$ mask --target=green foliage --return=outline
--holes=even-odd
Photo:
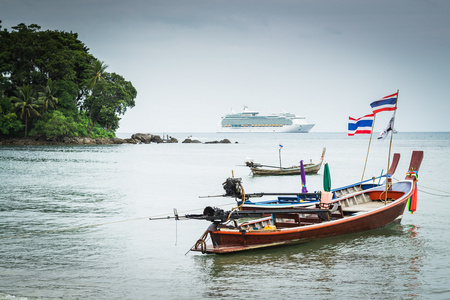
[[[92,130],[90,136],[93,138],[111,138],[115,137],[115,135],[114,131],[104,129],[98,125],[96,125]]]
[[[42,103],[45,113],[47,111],[49,107],[56,109],[58,101],[58,97],[55,97],[56,87],[50,77],[47,81],[47,85],[44,87],[44,91],[38,93],[39,95],[39,100],[43,102]]]
[[[93,62],[93,63],[90,67],[89,71],[90,75],[90,78],[87,84],[88,88],[92,90],[97,82],[101,81],[105,81],[104,77],[103,76],[108,66],[103,62],[97,60]]]
[[[93,56],[88,53],[88,49],[78,38],[77,34],[59,31],[39,31],[40,27],[34,24],[27,26],[22,23],[17,26],[12,27],[13,31],[9,32],[5,30],[0,32],[0,44],[2,45],[0,49],[0,72],[3,75],[10,75],[8,79],[11,85],[18,85],[29,84],[45,86],[49,77],[53,80],[65,80],[74,81],[80,83],[87,78],[88,73],[86,69],[90,66],[91,62],[95,60]]]
[[[120,115],[124,114],[128,107],[134,107],[137,93],[132,84],[119,75],[105,72],[107,65],[90,54],[87,47],[79,40],[76,33],[53,30],[41,31],[37,24],[26,25],[22,23],[13,27],[11,32],[5,29],[0,31],[0,94],[2,98],[1,133],[8,135],[24,129],[26,137],[29,127],[35,135],[48,135],[52,137],[63,134],[70,136],[113,136],[119,125]],[[25,126],[18,126],[18,120],[22,120]],[[57,129],[59,123],[63,128]],[[36,119],[44,115],[43,119]]]
[[[90,121],[88,117],[84,115],[83,115],[80,120],[77,124],[77,130],[78,136],[82,136],[96,138],[110,138],[115,137],[115,132],[112,130],[107,130],[103,128],[98,124],[94,126],[90,126]]]
[[[41,116],[38,110],[42,105],[41,101],[37,100],[35,97],[36,93],[32,86],[28,84],[18,88],[14,91],[15,96],[10,99],[13,104],[14,109],[19,118],[24,119],[25,125],[25,137],[27,137],[28,126],[28,122],[31,117],[36,116]]]
[[[108,130],[116,130],[119,126],[120,117],[119,116],[124,114],[128,107],[135,107],[135,99],[137,92],[130,82],[126,81],[122,76],[114,73],[104,73],[103,76],[104,80],[97,82],[90,96],[86,98],[83,106],[88,112],[93,125],[98,123]]]
[[[69,81],[60,80],[56,81],[56,85],[57,91],[56,95],[58,98],[58,110],[62,111],[66,115],[74,117],[78,114],[78,111],[76,103],[76,99],[78,95],[78,88],[75,82]]]
[[[30,132],[30,136],[40,136],[42,135],[51,138],[62,136],[77,136],[77,125],[74,121],[72,117],[65,117],[61,112],[57,111],[53,111],[45,114],[43,119],[36,122],[36,124],[32,131]]]
[[[0,134],[7,135],[13,135],[23,130],[24,125],[19,121],[16,114],[12,112],[4,112],[1,106],[0,107]]]

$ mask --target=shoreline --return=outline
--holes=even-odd
[[[40,138],[29,137],[25,138],[16,138],[0,139],[0,146],[23,146],[28,145],[32,146],[49,145],[104,145],[127,144],[138,144],[139,142],[135,140],[130,139],[112,138],[98,138],[74,137],[70,138],[66,137],[62,139],[50,139]]]
[[[128,138],[120,138],[116,137],[112,138],[100,138],[78,137],[68,137],[48,138],[44,137],[0,138],[0,146],[23,146],[28,145],[32,146],[49,145],[111,145],[130,144],[173,143],[178,143],[177,139],[173,137],[170,137],[166,139],[161,139],[160,135],[155,135],[148,133],[137,133]],[[203,144],[227,144],[231,143],[227,138],[220,141],[212,141],[206,142]],[[181,143],[203,143],[199,141],[187,138]]]

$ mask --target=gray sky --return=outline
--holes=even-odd
[[[77,32],[92,54],[110,66],[107,71],[118,73],[133,83],[138,91],[136,106],[124,115],[118,132],[141,132],[162,133],[215,131],[221,116],[234,110],[239,112],[244,105],[263,113],[276,113],[285,111],[305,116],[309,122],[317,124],[312,131],[321,132],[346,132],[349,115],[356,118],[371,113],[370,102],[400,90],[395,128],[400,131],[450,131],[450,98],[449,94],[450,70],[450,1],[444,0],[205,0],[192,1],[172,0],[38,0],[0,0],[0,19],[3,27],[8,29],[20,23],[40,25],[43,30],[50,29]],[[377,115],[376,130],[385,128],[392,113],[386,112]]]

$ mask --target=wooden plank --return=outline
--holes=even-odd
[[[366,203],[358,205],[358,206],[347,207],[343,208],[343,211],[346,212],[358,212],[363,211],[361,212],[370,211],[377,208],[385,206],[384,202],[378,201],[372,201],[367,203]]]
[[[419,171],[421,165],[422,159],[423,161],[424,152],[422,151],[413,151],[408,172],[415,172]],[[408,180],[412,180],[415,178],[411,177],[407,172],[407,176],[404,178]]]
[[[394,153],[393,160],[390,168],[388,172],[388,175],[393,175],[395,172],[400,159],[400,154],[398,153]]]

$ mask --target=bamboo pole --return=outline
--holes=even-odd
[[[371,142],[375,122],[376,114],[374,114],[374,118],[372,126],[371,133],[368,146],[368,150],[367,151],[365,163],[361,180],[360,187],[361,189],[363,180],[365,173],[366,166],[367,164],[368,158]]]
[[[282,169],[281,156],[281,148],[282,150],[281,146],[279,149],[279,157],[280,169]]]
[[[395,118],[394,118],[391,130],[390,146],[389,147],[388,161],[387,170],[389,170],[390,160],[392,143],[394,131]],[[391,183],[389,180],[388,174],[387,173],[386,180],[385,199],[385,206],[387,203],[387,193],[388,189],[391,189]],[[396,100],[394,113],[394,115],[397,109],[398,102],[399,90],[397,90],[397,98]]]

